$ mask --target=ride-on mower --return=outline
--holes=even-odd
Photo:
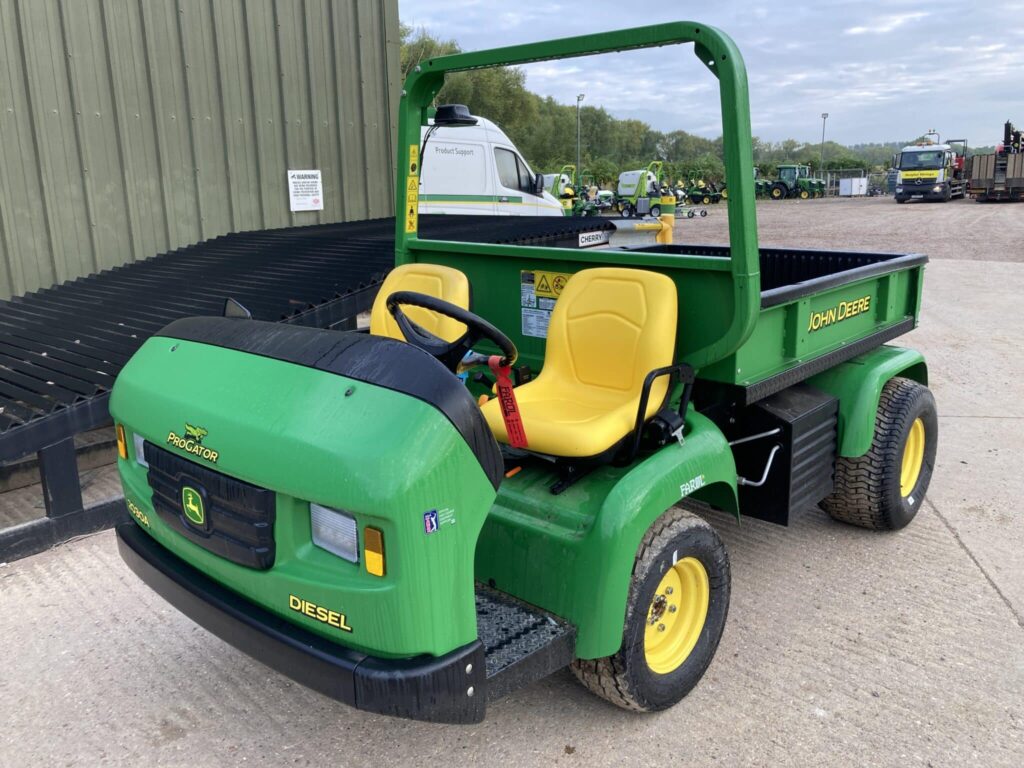
[[[126,504],[136,520],[117,529],[120,553],[132,570],[180,610],[236,647],[306,685],[365,711],[463,724],[483,719],[487,702],[566,666],[594,693],[628,710],[654,711],[676,704],[706,673],[726,625],[731,586],[729,556],[711,523],[734,526],[741,514],[781,524],[819,502],[835,520],[875,529],[898,529],[910,522],[922,504],[936,458],[937,420],[921,353],[884,344],[916,326],[925,256],[758,248],[746,73],[740,53],[726,34],[700,23],[680,22],[425,60],[410,74],[400,98],[396,263],[377,295],[367,334],[257,322],[231,301],[222,316],[177,320],[148,340],[121,372],[111,397]],[[420,240],[416,212],[421,127],[448,73],[678,43],[689,44],[720,85],[729,214],[728,246],[647,245],[631,249],[584,250]]]

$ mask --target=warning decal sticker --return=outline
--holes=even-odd
[[[405,233],[415,233],[418,228],[418,198],[419,184],[417,176],[411,175],[407,177],[406,202]]]
[[[571,276],[567,273],[544,271],[529,271],[523,270],[521,274],[520,286],[522,334],[529,337],[546,338],[551,313],[558,298]]]

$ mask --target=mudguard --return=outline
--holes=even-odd
[[[504,483],[482,531],[477,549],[476,568],[477,578],[568,620],[578,628],[576,654],[580,658],[597,658],[615,653],[621,644],[629,588],[634,560],[643,536],[656,519],[681,498],[692,495],[736,513],[737,507],[735,463],[730,447],[719,429],[707,418],[691,410],[684,444],[672,443],[630,467],[606,467],[592,473],[556,497],[549,490],[550,474],[524,471]]]

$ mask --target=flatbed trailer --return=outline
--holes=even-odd
[[[837,521],[888,531],[906,526],[920,508],[933,468],[938,421],[922,354],[886,343],[916,326],[925,256],[758,247],[746,72],[739,52],[725,33],[698,23],[680,22],[426,60],[407,79],[400,105],[397,210],[408,210],[407,190],[416,190],[419,129],[447,73],[687,42],[720,83],[729,214],[729,246],[659,245],[586,251],[422,239],[413,216],[396,221],[396,264],[374,304],[369,335],[282,328],[239,318],[189,318],[164,328],[124,367],[110,405],[124,444],[118,467],[136,523],[117,529],[122,556],[138,575],[185,613],[255,657],[316,689],[361,709],[429,721],[478,722],[489,700],[567,665],[591,691],[628,710],[655,711],[679,702],[708,669],[726,623],[731,585],[727,552],[711,524],[685,507],[698,502],[726,524],[743,513],[785,525],[792,510],[819,502]],[[182,368],[204,375],[174,379]]]

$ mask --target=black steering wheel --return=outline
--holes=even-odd
[[[447,301],[425,294],[409,291],[398,291],[389,295],[385,305],[394,318],[407,342],[433,356],[453,372],[458,373],[473,365],[487,363],[487,356],[479,355],[463,364],[463,360],[481,338],[495,343],[503,354],[501,366],[512,366],[518,357],[517,349],[511,340],[495,326],[477,315]],[[402,311],[401,306],[418,306],[433,311],[462,323],[468,328],[460,338],[449,342],[426,330],[412,320]]]

